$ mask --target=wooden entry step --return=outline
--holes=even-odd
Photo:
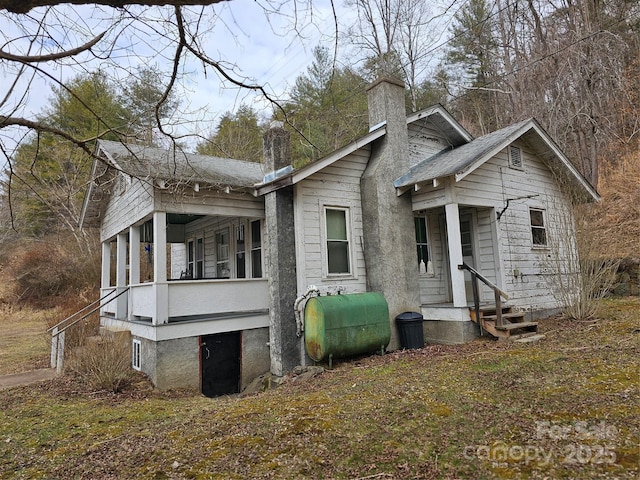
[[[525,338],[531,336],[537,335],[538,322],[533,322],[525,321],[525,314],[521,312],[513,312],[512,307],[504,306],[501,309],[501,324],[497,326],[498,318],[497,312],[495,306],[488,305],[482,306],[479,310],[479,320],[477,317],[475,309],[470,308],[471,319],[475,322],[480,324],[482,330],[501,340],[512,340]]]

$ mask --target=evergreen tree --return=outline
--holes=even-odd
[[[262,134],[263,129],[260,124],[257,112],[249,106],[242,104],[236,113],[228,112],[223,115],[215,131],[208,139],[197,146],[197,152],[200,154],[258,162],[261,162],[263,157]]]
[[[42,133],[21,145],[16,152],[7,175],[8,181],[3,187],[4,204],[11,205],[14,223],[27,235],[40,236],[55,232],[62,228],[78,235],[77,228],[83,191],[89,178],[91,160],[84,151],[54,135]],[[116,89],[99,73],[81,75],[73,79],[65,86],[54,89],[51,105],[38,120],[81,139],[103,138],[116,139],[126,132],[127,119],[131,116],[120,103]]]
[[[452,80],[457,85],[450,85],[450,89],[457,98],[454,103],[454,111],[468,129],[477,134],[485,134],[498,128],[498,115],[496,111],[499,107],[494,90],[496,86],[493,82],[498,78],[499,73],[496,67],[496,60],[498,44],[494,29],[495,23],[491,11],[491,7],[487,0],[470,0],[454,17],[454,22],[451,33],[452,37],[445,60]]]
[[[326,48],[316,47],[314,51],[314,60],[305,73],[297,78],[291,93],[291,100],[285,107],[288,121],[303,134],[305,138],[293,134],[292,153],[295,164],[300,165],[317,159],[366,133],[368,125],[367,104],[365,89],[367,82],[357,73],[348,67],[334,68],[333,59]],[[282,114],[276,111],[276,118],[282,119]]]

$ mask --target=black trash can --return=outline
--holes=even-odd
[[[424,347],[423,317],[420,313],[414,312],[405,312],[400,314],[395,318],[399,333],[401,348],[406,349],[415,349]]]

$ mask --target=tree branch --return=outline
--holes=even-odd
[[[81,5],[94,4],[108,6],[115,8],[121,8],[127,5],[162,6],[165,5],[184,6],[195,5],[209,5],[222,2],[227,0],[135,0],[131,1],[123,0],[96,0],[92,1],[84,0],[0,0],[0,11],[4,10],[12,13],[25,14],[31,10],[38,7],[49,7],[64,4]]]
[[[77,55],[85,51],[90,49],[100,41],[107,32],[103,32],[93,39],[83,45],[73,49],[47,55],[21,56],[12,54],[0,49],[0,59],[1,59],[23,63],[35,63],[61,59]]]

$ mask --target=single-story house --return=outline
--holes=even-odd
[[[461,343],[477,337],[483,329],[495,336],[535,332],[535,317],[559,307],[548,277],[575,274],[575,250],[571,200],[598,201],[598,194],[534,119],[527,120],[475,139],[440,104],[406,116],[403,84],[393,79],[379,79],[368,88],[370,131],[363,137],[321,159],[299,169],[292,168],[288,132],[279,124],[265,132],[264,164],[190,154],[181,151],[101,141],[83,206],[82,225],[99,227],[103,253],[101,326],[131,332],[134,367],[143,370],[159,388],[195,387],[210,395],[235,392],[266,371],[282,376],[297,365],[309,362],[295,308],[310,290],[320,294],[380,292],[388,303],[391,338],[388,349],[400,348],[394,318],[402,312],[418,312],[424,317],[423,330],[426,342]],[[496,298],[505,302],[503,308],[482,317],[480,306],[495,304]],[[476,275],[484,281],[474,288]]]

